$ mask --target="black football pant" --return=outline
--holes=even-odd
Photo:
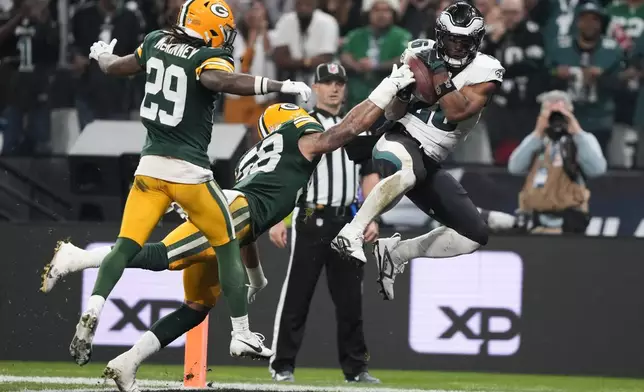
[[[362,285],[364,273],[364,266],[351,260],[344,259],[329,246],[331,242],[345,224],[351,221],[352,217],[348,211],[341,217],[334,211],[315,211],[299,208],[295,211],[293,223],[291,254],[288,271],[276,315],[277,336],[273,336],[273,344],[276,349],[271,368],[277,372],[288,370],[294,371],[297,355],[305,333],[305,326],[311,300],[322,269],[326,267],[327,284],[336,309],[337,334],[337,344],[340,364],[345,376],[352,377],[367,369],[367,350],[363,333],[362,304]]]

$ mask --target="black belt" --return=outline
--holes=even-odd
[[[300,213],[304,212],[304,210],[308,210],[312,213],[323,215],[340,216],[352,216],[352,211],[350,206],[342,206],[336,207],[319,204],[309,203],[302,203],[297,206],[301,209]]]

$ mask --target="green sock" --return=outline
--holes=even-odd
[[[145,244],[141,250],[128,264],[126,268],[137,268],[154,271],[161,271],[169,269],[169,261],[167,255],[167,248],[163,242]]]
[[[157,338],[161,344],[161,348],[165,347],[186,332],[187,332],[198,325],[205,319],[208,314],[209,310],[199,311],[191,308],[184,304],[179,308],[160,319],[151,326],[150,330]]]
[[[124,270],[128,264],[136,255],[141,249],[140,245],[131,239],[125,238],[118,238],[115,245],[110,252],[104,259],[99,268],[99,270],[92,294],[107,298],[119,280]]]
[[[219,276],[223,294],[226,298],[231,317],[241,317],[247,315],[247,289],[245,278],[245,271],[241,259],[239,244],[236,238],[225,245],[215,247],[218,263]]]

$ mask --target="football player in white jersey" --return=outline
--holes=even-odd
[[[430,106],[411,97],[411,93],[399,94],[390,104],[386,113],[387,120],[395,120],[395,125],[377,141],[372,157],[395,167],[396,172],[382,181],[373,189],[352,221],[343,228],[331,244],[337,251],[366,262],[363,246],[363,233],[366,226],[374,219],[397,203],[405,194],[423,211],[444,225],[420,237],[401,241],[400,235],[378,240],[374,247],[374,255],[377,261],[380,277],[381,292],[386,299],[393,299],[393,283],[396,275],[402,272],[406,263],[416,257],[443,258],[472,252],[488,242],[488,227],[461,185],[441,167],[441,163],[478,122],[482,111],[503,78],[504,70],[499,61],[478,51],[485,32],[484,19],[476,8],[465,2],[460,2],[447,7],[436,20],[436,41],[421,39],[410,42],[400,61],[405,62],[411,55],[420,58],[431,71],[438,101]]]

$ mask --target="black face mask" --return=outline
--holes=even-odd
[[[304,15],[298,14],[297,15],[299,22],[300,27],[300,31],[303,32],[307,31],[308,28],[312,20],[312,14],[308,15]]]

